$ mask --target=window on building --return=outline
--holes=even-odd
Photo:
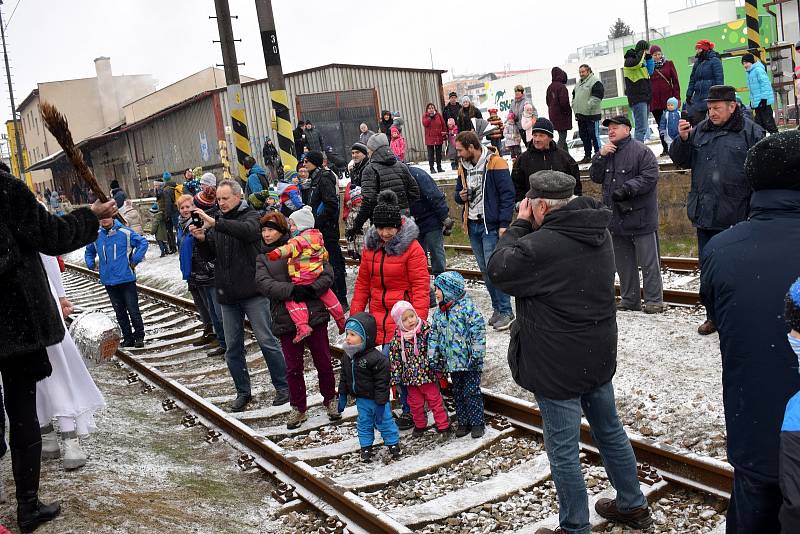
[[[615,70],[609,70],[600,72],[600,80],[604,87],[604,98],[614,98],[620,96],[617,82],[617,78]]]
[[[40,135],[38,121],[38,117],[34,117],[34,121],[37,133],[37,135]]]

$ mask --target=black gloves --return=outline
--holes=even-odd
[[[295,285],[292,290],[291,299],[296,302],[302,302],[310,300],[316,297],[316,294],[312,287],[308,286]]]
[[[621,202],[629,199],[631,196],[627,188],[622,187],[613,191],[611,196],[613,201],[617,202]]]
[[[450,236],[452,233],[454,225],[454,220],[448,216],[442,223],[443,227],[443,235],[446,236]]]

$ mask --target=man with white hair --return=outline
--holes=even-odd
[[[597,513],[605,518],[639,529],[647,528],[652,522],[647,503],[638,483],[636,458],[616,411],[612,381],[616,368],[617,336],[614,282],[614,250],[608,226],[612,212],[591,197],[574,197],[575,178],[560,171],[543,170],[529,176],[530,188],[520,205],[518,217],[501,237],[488,263],[488,277],[496,287],[516,298],[517,318],[511,327],[508,360],[514,380],[522,387],[534,393],[542,415],[545,445],[559,501],[559,530],[541,527],[535,534],[552,534],[556,532],[590,532],[588,501],[579,455],[581,414],[586,416],[610,479],[617,493],[615,499],[599,499],[595,506]]]
[[[273,402],[273,407],[289,402],[285,360],[279,344],[272,332],[269,300],[258,292],[255,282],[256,258],[260,252],[261,237],[258,213],[242,200],[242,187],[234,180],[224,180],[217,186],[216,197],[221,213],[216,219],[198,208],[194,211],[204,222],[202,229],[191,225],[191,233],[198,242],[199,249],[202,255],[215,262],[215,281],[216,295],[221,308],[226,345],[225,358],[236,389],[236,398],[230,406],[232,412],[242,412],[252,398],[250,377],[247,366],[244,341],[244,319],[247,317],[265,360],[276,393]]]

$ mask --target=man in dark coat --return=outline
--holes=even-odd
[[[176,185],[170,172],[166,171],[162,174],[163,184],[158,188],[156,197],[159,209],[163,215],[165,225],[167,229],[167,236],[168,254],[176,253],[177,249],[177,245],[175,233],[177,225],[178,210],[176,204],[176,197],[175,193]]]
[[[310,120],[306,120],[304,133],[306,144],[311,151],[324,151],[325,146],[323,137],[320,132],[316,129]]]
[[[425,252],[430,257],[431,270],[434,277],[446,270],[446,259],[444,245],[444,235],[450,235],[455,222],[449,216],[449,208],[445,197],[430,175],[422,169],[417,167],[409,167],[410,173],[414,178],[420,190],[420,199],[411,204],[410,211],[419,229],[419,235],[417,239]],[[431,308],[435,305],[435,292],[432,288],[430,300]]]
[[[780,429],[787,401],[800,389],[797,358],[787,342],[787,330],[783,315],[785,291],[797,277],[800,265],[800,132],[791,130],[765,138],[749,150],[744,166],[747,179],[753,191],[748,219],[715,236],[708,241],[700,257],[701,275],[700,293],[710,318],[718,328],[722,361],[723,400],[726,422],[728,460],[734,468],[734,485],[727,513],[727,532],[781,532],[778,516],[782,498],[778,482]]]
[[[382,190],[391,189],[397,195],[399,207],[406,215],[411,204],[420,198],[419,187],[409,171],[407,166],[398,160],[389,147],[388,138],[383,134],[376,134],[369,139],[367,146],[370,160],[361,173],[361,183],[363,202],[358,215],[350,232],[358,233],[365,223],[371,218],[372,212],[377,203],[378,196]]]
[[[304,152],[304,149],[306,145],[304,126],[304,124],[301,120],[293,131],[293,138],[295,146],[296,155],[299,159]]]
[[[612,380],[616,369],[617,329],[614,304],[614,250],[607,226],[612,213],[590,197],[573,197],[575,178],[557,171],[540,171],[530,177],[530,188],[520,205],[518,217],[501,238],[488,263],[488,277],[498,288],[516,297],[517,319],[512,325],[508,359],[514,381],[535,395],[541,411],[545,433],[545,444],[559,501],[560,528],[568,532],[588,532],[590,528],[587,496],[580,468],[579,447],[581,412],[585,415],[617,493],[615,500],[600,499],[594,507],[601,516],[641,529],[652,523],[646,500],[639,487],[635,455],[616,412]]]
[[[351,157],[353,162],[353,166],[349,171],[351,181],[350,187],[361,186],[361,176],[364,169],[368,163],[368,149],[366,145],[359,142],[353,144],[351,148]]]
[[[554,170],[563,172],[574,177],[576,181],[574,194],[579,197],[582,193],[582,188],[578,164],[568,152],[559,148],[553,140],[553,124],[546,118],[538,118],[532,129],[532,138],[528,150],[519,156],[514,163],[511,175],[515,190],[515,201],[519,202],[523,200],[529,188],[529,177],[536,172],[543,170]]]
[[[97,235],[99,218],[113,217],[118,211],[113,199],[104,204],[96,202],[89,208],[79,208],[64,216],[55,216],[48,213],[22,181],[12,176],[7,166],[0,164],[0,293],[5,301],[0,314],[0,372],[3,381],[5,410],[13,431],[10,435],[11,466],[16,488],[18,522],[21,530],[31,532],[42,523],[52,520],[61,511],[58,503],[44,505],[38,498],[41,458],[41,432],[36,410],[36,382],[50,375],[52,370],[45,347],[61,343],[64,336],[64,326],[55,300],[52,295],[39,253],[55,256],[68,253],[93,241]],[[6,447],[3,435],[5,416],[0,402],[0,457],[6,453]]]
[[[551,77],[552,81],[546,91],[546,101],[548,108],[549,118],[555,131],[559,132],[558,148],[562,150],[567,150],[567,131],[572,130],[572,108],[570,104],[569,92],[566,87],[567,75],[563,70],[558,67],[553,67],[551,71]]]
[[[198,208],[194,210],[205,222],[202,228],[190,227],[202,255],[215,263],[215,287],[222,314],[226,346],[225,358],[235,386],[237,396],[230,406],[232,412],[241,412],[252,399],[250,379],[245,356],[244,335],[244,321],[247,317],[265,360],[276,393],[273,402],[274,407],[289,401],[285,361],[279,344],[271,330],[271,319],[268,300],[259,293],[255,283],[256,258],[259,253],[261,239],[258,213],[242,200],[242,187],[234,180],[224,180],[217,186],[216,197],[221,213],[217,220]]]
[[[624,115],[604,120],[603,125],[609,128],[609,143],[602,147],[600,153],[593,157],[590,169],[590,179],[594,182],[602,185],[603,203],[612,209],[613,214],[609,228],[613,238],[616,268],[619,275],[621,301],[617,308],[626,311],[637,311],[642,310],[646,313],[660,313],[664,310],[658,239],[658,202],[657,195],[658,165],[654,154],[648,147],[630,136],[631,124]],[[644,308],[641,304],[641,292],[639,280],[639,268],[641,268],[644,285]]]
[[[451,118],[455,121],[457,120],[458,116],[461,106],[458,102],[457,93],[453,91],[449,93],[448,98],[448,103],[444,107],[442,114],[446,126],[447,125],[448,119]]]
[[[690,122],[682,119],[679,123],[679,135],[670,146],[670,157],[676,165],[692,169],[690,189],[687,202],[687,214],[697,232],[698,255],[702,257],[705,246],[713,236],[747,218],[752,190],[744,174],[744,164],[747,150],[765,136],[763,129],[753,121],[745,120],[743,112],[736,104],[734,87],[717,85],[709,90],[707,106],[709,118],[702,121],[692,130]],[[708,316],[698,330],[701,335],[707,335],[717,331],[713,322]]]
[[[118,181],[113,179],[110,183],[110,193],[116,204],[118,209],[121,209],[127,197],[126,193],[121,189]]]
[[[334,285],[332,289],[345,310],[348,310],[345,263],[339,242],[339,202],[337,178],[332,171],[323,167],[324,160],[321,152],[313,151],[308,153],[305,159],[305,165],[309,172],[311,183],[311,193],[309,202],[315,217],[315,226],[322,234],[325,247],[329,255],[329,261],[334,271]]]

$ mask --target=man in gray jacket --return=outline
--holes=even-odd
[[[616,269],[619,276],[621,301],[617,306],[620,311],[643,311],[647,313],[659,313],[664,311],[658,240],[658,210],[657,193],[658,165],[654,153],[641,142],[631,138],[631,124],[626,116],[616,116],[602,122],[609,130],[609,142],[592,159],[589,176],[594,183],[602,184],[603,203],[612,209],[613,214],[609,227],[613,241]],[[644,287],[644,306],[641,305],[641,291],[639,281],[639,268],[641,268]]]
[[[688,120],[679,121],[679,134],[670,147],[670,157],[676,165],[692,169],[691,186],[687,202],[687,214],[697,232],[698,246],[698,257],[702,256],[704,247],[712,237],[724,230],[746,219],[750,210],[750,199],[752,190],[745,176],[744,162],[748,150],[765,136],[764,130],[752,120],[745,120],[742,110],[737,106],[735,88],[728,86],[712,86],[709,91],[707,101],[708,117],[692,129]],[[708,318],[698,329],[698,333],[705,336],[716,331],[716,325]]]

